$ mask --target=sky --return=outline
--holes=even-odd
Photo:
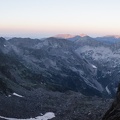
[[[120,35],[120,0],[0,0],[0,36],[7,37],[27,37],[38,38],[52,36],[58,34],[82,34],[82,33],[95,37],[95,36],[114,35]]]

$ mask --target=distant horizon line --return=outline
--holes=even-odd
[[[83,34],[71,34],[67,33],[69,34],[61,34],[51,35],[43,37],[35,37],[21,36],[23,35],[19,36],[15,35],[17,36],[6,36],[2,35],[4,36],[1,35],[0,37],[2,37],[6,39],[17,38],[25,38],[38,39],[48,38],[52,37],[61,38],[67,37],[65,39],[74,37],[78,36],[83,37],[88,36],[92,38],[103,37],[111,37],[120,38],[120,35],[117,35],[113,34],[115,35],[109,34],[110,35],[105,35],[101,36],[103,35],[99,36],[94,36],[96,37],[85,34],[81,33]],[[62,36],[63,36],[64,37],[62,37]]]
[[[88,36],[92,38],[103,37],[111,37],[120,38],[120,35],[116,34],[110,34],[106,35],[94,36],[82,33],[83,34],[72,34],[66,33],[68,34],[64,33],[66,34],[62,33],[61,34],[49,35],[48,36],[46,35],[43,37],[36,37],[32,36],[34,37],[22,36],[23,35],[19,36],[18,35],[14,36],[11,36],[7,35],[9,36],[5,35],[0,35],[0,37],[2,37],[6,39],[7,41],[7,39],[16,38],[24,38],[37,39],[41,39],[53,37],[59,38],[63,38],[66,37],[65,39],[66,39],[78,36],[83,37]],[[62,37],[62,36],[63,36],[64,37]]]

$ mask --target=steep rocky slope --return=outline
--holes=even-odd
[[[108,111],[106,112],[102,120],[120,120],[120,84],[119,84],[117,92],[115,99],[112,104]]]
[[[0,49],[0,81],[1,85],[0,88],[1,93],[5,93],[7,95],[11,94],[15,91],[22,92],[27,89],[31,89],[35,87],[33,86],[37,84],[39,85],[41,79],[42,81],[42,78],[40,76],[40,74],[37,74],[33,71],[32,71],[26,67],[26,66],[21,63],[21,59],[19,55],[18,53],[17,55],[18,49],[14,46],[9,43],[9,42],[2,38],[0,38],[0,43],[1,41],[0,46],[1,46]],[[38,81],[34,79],[39,79],[39,82],[36,82]]]
[[[36,39],[34,45],[32,39],[22,39],[22,41],[18,39],[14,38],[10,40],[9,41],[12,45],[16,46],[18,50],[17,51],[16,53],[19,57],[21,63],[27,68],[33,72],[37,73],[35,74],[40,74],[43,79],[44,80],[40,82],[39,79],[37,79],[40,83],[46,86],[48,88],[54,90],[62,91],[71,90],[75,91],[80,92],[87,95],[95,95],[102,96],[103,87],[101,85],[96,79],[96,70],[91,63],[90,63],[77,54],[74,50],[75,46],[74,46],[73,42],[63,39],[52,38],[48,38],[42,41]],[[32,41],[30,44],[30,40]]]
[[[105,89],[105,93],[106,95],[108,94],[110,95],[108,96],[114,96],[116,92],[117,86],[119,82],[120,74],[120,70],[119,72],[120,66],[120,53],[119,55],[120,48],[119,50],[120,46],[119,43],[110,44],[102,41],[98,41],[95,39],[88,37],[83,37],[82,39],[80,38],[74,41],[75,45],[76,43],[76,48],[75,50],[78,55],[83,57],[88,60],[88,61],[96,66],[97,70],[97,80],[103,85]]]

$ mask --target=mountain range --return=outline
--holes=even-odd
[[[92,38],[86,35],[77,36],[73,36],[66,34],[68,35],[56,35],[60,37],[52,37],[40,40],[39,39],[21,38],[14,38],[7,40],[0,38],[0,77],[0,81],[2,85],[1,88],[1,92],[8,95],[13,93],[11,92],[16,92],[21,93],[26,90],[29,90],[41,87],[47,89],[64,92],[65,91],[70,90],[74,91],[79,92],[85,95],[90,95],[94,96],[95,95],[99,96],[110,97],[114,96],[116,92],[117,86],[119,82],[120,70],[119,72],[120,62],[120,51],[120,41],[114,42],[103,40],[104,37],[98,38]],[[112,38],[117,39],[120,38],[111,36],[107,37],[111,40]]]
[[[8,40],[2,37],[0,39],[0,119],[17,118],[33,118],[40,115],[40,113],[47,115],[46,111],[55,113],[55,120],[71,120],[75,119],[96,120],[101,120],[104,113],[108,108],[112,100],[109,98],[113,98],[115,96],[119,82],[120,74],[120,42],[118,37],[109,36],[109,39],[103,40],[104,37],[99,38],[93,38],[87,35],[78,35],[65,38],[59,37],[51,37],[42,39],[20,38],[11,38]],[[112,37],[113,39],[114,42],[111,42]]]

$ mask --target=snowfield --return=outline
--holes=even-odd
[[[10,118],[5,117],[1,116],[0,117],[1,118],[8,120],[47,120],[51,119],[55,117],[55,114],[53,112],[50,112],[46,113],[46,114],[42,116],[38,116],[34,118],[24,119]]]

